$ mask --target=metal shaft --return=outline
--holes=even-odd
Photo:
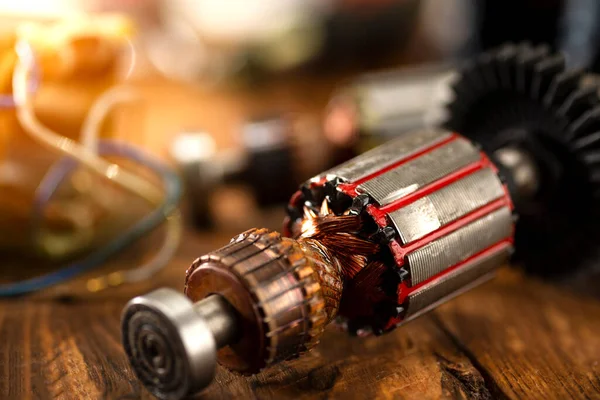
[[[533,157],[524,149],[513,146],[508,146],[499,149],[493,153],[497,162],[503,166],[510,174],[518,192],[517,195],[525,197],[531,197],[535,195],[539,188],[540,182],[540,172]]]
[[[203,318],[208,327],[212,333],[218,349],[236,341],[240,334],[237,314],[234,308],[220,295],[214,294],[198,302],[193,305],[194,310],[199,316]]]

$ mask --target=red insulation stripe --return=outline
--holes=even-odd
[[[412,287],[408,286],[407,281],[403,282],[399,285],[398,298],[398,304],[402,304],[409,295],[423,286],[436,280],[451,272],[460,268],[476,260],[480,257],[485,257],[502,249],[513,244],[513,238],[509,237],[493,245],[462,261],[455,265],[448,268],[426,280]]]
[[[441,141],[431,145],[421,150],[385,167],[354,182],[350,183],[340,184],[338,187],[341,191],[353,197],[357,196],[356,187],[361,184],[400,166],[413,160],[421,156],[462,137],[454,132],[449,137]]]
[[[510,195],[510,193],[507,185],[505,183],[503,186],[504,194],[503,198],[504,197],[511,210],[514,210],[514,204]]]
[[[373,206],[368,212],[373,217],[375,221],[384,221],[388,213],[392,212],[400,208],[404,207],[417,200],[441,189],[446,186],[455,182],[474,172],[489,166],[489,160],[481,159],[475,163],[470,164],[443,177],[429,184],[424,186],[413,192],[393,202],[382,207]],[[387,222],[382,224],[384,225],[378,224],[381,226],[386,226]]]
[[[413,287],[409,287],[405,281],[401,283],[398,288],[398,304],[402,305],[410,294],[422,287],[435,281],[441,278],[445,275],[466,266],[467,265],[480,259],[502,250],[509,246],[513,245],[513,238],[507,238],[487,248],[465,260],[455,265],[450,267],[428,279]],[[385,330],[389,330],[403,320],[399,317],[390,319],[386,325]]]
[[[379,208],[380,212],[389,213],[405,206],[417,200],[443,188],[477,171],[491,166],[492,164],[485,154],[481,153],[481,159],[474,163],[461,168],[429,184],[424,186],[413,192],[384,206]]]
[[[297,190],[291,197],[288,204],[293,207],[298,207],[302,205],[300,202],[301,199],[303,194],[301,190]],[[312,189],[316,187],[324,186],[327,181],[326,177],[322,177],[319,181],[309,183],[309,187]]]
[[[292,222],[290,217],[289,216],[285,216],[283,222],[282,233],[284,237],[291,237],[292,233],[290,228],[291,222]]]
[[[378,226],[383,227],[381,228],[388,226],[387,213],[384,213],[379,210],[375,205],[370,204],[366,206],[367,213],[371,216]]]
[[[315,182],[311,182],[309,186],[310,188],[321,187],[319,186],[324,186],[327,181],[327,177],[325,176],[324,176],[319,179],[319,180]]]
[[[409,243],[405,245],[401,245],[396,242],[391,242],[390,244],[395,243],[398,245],[391,249],[395,256],[397,255],[403,259],[405,255],[437,239],[461,228],[486,215],[508,205],[505,197],[501,197],[469,213],[462,217],[443,226],[421,238]]]
[[[297,190],[291,197],[289,203],[290,206],[295,207],[300,206],[300,204],[298,204],[300,201],[302,195],[302,191],[301,190]]]
[[[414,192],[407,195],[389,204],[382,207],[378,207],[374,205],[367,206],[367,211],[372,217],[377,224],[381,227],[391,225],[387,219],[388,213],[392,212],[445,187],[477,171],[488,167],[497,173],[497,169],[495,166],[483,152],[481,152],[481,158],[476,162],[461,168],[429,184],[422,187]],[[513,205],[509,196],[508,189],[504,186],[506,203],[512,211]],[[348,188],[344,188],[343,192],[347,193]]]
[[[352,198],[354,198],[359,195],[356,191],[356,185],[352,184],[348,184],[342,183],[337,186],[337,189],[344,193]]]
[[[391,203],[381,207],[374,205],[368,207],[367,210],[379,226],[384,227],[388,225],[386,219],[388,213],[392,212],[443,188],[479,170],[486,168],[490,168],[497,174],[497,169],[484,152],[481,152],[481,158],[477,162],[470,164],[455,171],[431,183],[426,185],[411,193]],[[343,184],[338,186],[342,192],[352,197],[357,196],[355,184]],[[507,187],[504,185],[505,197],[511,210],[514,208]]]
[[[302,191],[298,189],[291,197],[289,202],[289,206],[293,208],[298,208],[301,212],[302,203],[301,205],[302,195]],[[291,231],[291,224],[295,221],[292,221],[289,215],[285,215],[283,223],[283,232],[282,232],[285,237],[291,237],[292,232]]]

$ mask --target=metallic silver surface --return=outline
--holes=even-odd
[[[427,284],[410,294],[408,301],[408,306],[406,314],[407,319],[419,312],[426,309],[430,306],[437,305],[441,302],[445,301],[452,297],[459,291],[470,283],[477,280],[487,274],[506,263],[510,253],[511,246],[507,244],[505,248],[493,253],[477,259]]]
[[[326,176],[330,178],[338,177],[348,182],[354,182],[371,174],[380,170],[417,152],[446,139],[450,136],[450,132],[435,130],[427,130],[408,133],[384,145],[375,148],[352,159],[318,176],[321,177]]]
[[[201,316],[208,326],[216,342],[217,349],[235,341],[239,327],[238,319],[232,306],[220,295],[214,294],[198,302],[193,305],[194,310]]]
[[[436,308],[440,305],[460,295],[469,291],[493,278],[496,275],[494,270],[491,272],[482,276],[460,288],[456,291],[445,297],[437,301],[415,313],[405,318],[399,323],[396,326],[396,328],[402,326],[411,321]]]
[[[502,207],[445,236],[431,242],[407,255],[408,264],[411,277],[411,284],[415,285],[472,256],[511,235],[512,229],[512,217],[510,209],[506,207]]]
[[[496,161],[501,164],[510,171],[513,180],[517,187],[518,191],[521,196],[530,197],[534,195],[539,190],[540,176],[540,172],[533,157],[524,150],[516,147],[507,146],[497,150],[494,154]]]
[[[161,399],[180,399],[207,386],[213,379],[217,361],[216,357],[217,343],[209,326],[193,307],[191,302],[186,296],[172,289],[162,288],[145,295],[134,298],[125,307],[122,319],[123,341],[126,352],[137,376],[155,396]]]
[[[504,192],[501,181],[493,170],[487,168],[476,172],[439,190],[389,214],[389,216],[397,231],[403,244],[409,243],[423,237],[441,227],[477,209],[502,196]]]
[[[479,151],[468,141],[462,138],[453,141],[441,147],[412,160],[359,185],[357,191],[368,194],[381,206],[388,204],[409,194],[424,186],[480,159]]]

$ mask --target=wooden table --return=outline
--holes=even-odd
[[[458,399],[518,398],[529,399],[600,398],[600,285],[589,283],[587,292],[566,290],[557,285],[525,277],[514,269],[505,268],[496,279],[446,304],[434,311],[387,335],[362,339],[329,329],[318,347],[302,359],[284,363],[248,379],[219,369],[214,384],[200,397],[212,399],[230,398],[297,399],[321,398]],[[229,234],[202,234],[188,233],[182,245],[178,257],[151,283],[123,287],[93,295],[85,292],[76,281],[72,287],[76,293],[68,297],[58,296],[52,291],[26,298],[0,301],[0,399],[146,399],[151,397],[135,378],[121,347],[119,322],[121,309],[130,297],[163,285],[181,288],[186,267],[198,255],[227,242]]]

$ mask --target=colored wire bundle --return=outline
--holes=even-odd
[[[15,44],[19,62],[15,65],[13,79],[13,94],[16,107],[16,115],[23,128],[35,139],[42,144],[57,150],[84,164],[92,171],[102,176],[128,191],[141,197],[153,205],[161,204],[162,199],[162,191],[149,182],[129,172],[122,169],[116,164],[111,163],[99,157],[93,152],[75,141],[54,132],[42,124],[36,117],[34,113],[29,91],[27,89],[29,77],[35,63],[34,54],[29,44],[21,40]]]
[[[178,176],[158,161],[127,145],[113,141],[98,141],[97,136],[101,123],[114,105],[131,97],[129,93],[113,89],[106,92],[92,108],[83,126],[82,145],[45,127],[36,117],[32,108],[30,96],[39,83],[37,79],[29,79],[30,75],[37,73],[33,51],[27,42],[19,40],[16,45],[18,60],[13,73],[13,102],[20,125],[37,141],[69,156],[53,166],[40,185],[36,193],[32,220],[35,230],[41,225],[44,206],[50,199],[62,180],[66,178],[78,163],[85,165],[93,172],[113,182],[122,188],[142,198],[156,209],[127,231],[84,259],[68,265],[56,271],[37,277],[13,283],[0,285],[0,296],[12,296],[32,292],[61,282],[83,272],[88,271],[104,263],[112,256],[159,225],[165,218],[167,223],[164,244],[152,260],[136,269],[120,271],[88,280],[88,290],[95,291],[127,282],[134,282],[149,278],[167,264],[179,245],[182,229],[181,218],[176,206],[181,194],[181,186]],[[162,190],[139,176],[124,170],[118,165],[105,160],[98,155],[114,155],[127,157],[151,169],[161,177],[164,185]]]
[[[99,154],[104,155],[111,155],[127,157],[150,169],[162,178],[164,184],[166,195],[163,203],[131,228],[82,260],[74,262],[56,271],[37,277],[14,283],[0,285],[0,296],[11,296],[23,294],[39,290],[60,283],[77,275],[95,268],[109,260],[113,256],[161,224],[165,215],[172,213],[176,207],[181,195],[181,184],[178,176],[157,160],[126,144],[110,141],[100,141],[99,146]],[[88,288],[97,290],[107,286],[128,282],[140,281],[149,278],[166,264],[176,251],[179,240],[179,230],[171,230],[171,233],[167,232],[165,243],[157,255],[148,263],[133,270],[121,271],[91,280],[88,284]],[[35,196],[32,225],[38,228],[42,222],[43,208],[47,204],[59,185],[77,165],[72,159],[64,158],[54,165],[39,186]],[[89,285],[97,285],[92,288]]]

